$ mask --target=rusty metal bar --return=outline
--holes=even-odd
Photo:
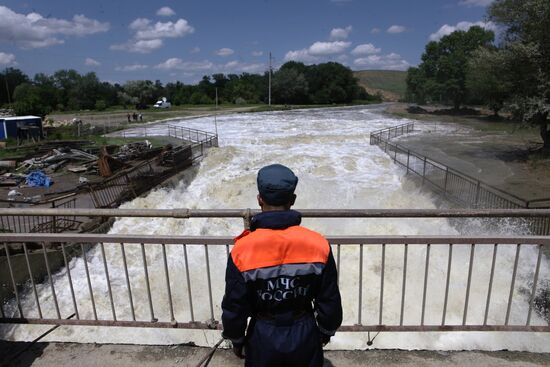
[[[48,258],[46,249],[45,242],[42,242],[42,246],[45,263],[49,281],[55,307],[57,317],[60,319],[61,317],[60,313],[59,306],[55,290],[54,281],[52,276]]]
[[[400,323],[401,327],[403,325],[404,313],[405,298],[406,290],[406,281],[407,267],[408,249],[408,245],[404,243],[404,255],[403,268],[402,289],[401,307],[400,314]]]
[[[483,218],[498,217],[503,218],[550,217],[550,209],[298,209],[303,217],[312,218],[434,218],[463,218],[472,217]],[[187,219],[192,218],[245,218],[249,215],[259,214],[260,210],[242,209],[120,209],[88,209],[66,208],[1,208],[0,216],[74,216],[97,217],[150,217]]]
[[[517,244],[513,270],[509,297],[505,321],[505,325],[508,325],[511,308],[512,303],[517,271],[518,264],[521,247],[521,245]]]
[[[358,323],[360,326],[362,322],[361,317],[362,319],[362,297],[363,275],[363,244],[360,244],[359,269],[359,279],[358,300]]]
[[[444,301],[443,313],[442,317],[442,321],[441,326],[445,326],[446,313],[447,309],[448,297],[449,292],[450,278],[452,261],[452,257],[453,243],[449,244],[448,257],[448,263],[447,270],[446,283]]]
[[[67,273],[70,288],[72,300],[76,318],[79,319],[79,315],[75,294],[72,279],[69,264],[66,253],[64,243],[61,243],[61,247],[65,266]]]
[[[0,233],[0,242],[38,242],[43,241],[48,242],[93,243],[97,242],[139,244],[155,245],[161,243],[168,245],[194,244],[223,245],[233,242],[234,237],[228,236],[179,236],[157,235],[131,235],[75,234],[63,233],[59,234],[41,233]],[[329,243],[338,243],[343,246],[350,245],[356,246],[360,243],[370,245],[383,243],[391,245],[401,245],[405,242],[410,245],[425,245],[429,243],[434,246],[445,246],[452,242],[464,244],[475,243],[479,246],[490,245],[496,243],[504,245],[515,245],[519,243],[529,245],[550,245],[550,236],[441,236],[325,236]]]
[[[382,254],[381,267],[380,286],[380,290],[379,311],[379,324],[383,324],[382,320],[383,318],[383,304],[384,288],[385,266],[385,255],[386,245],[384,242],[382,245]]]
[[[43,316],[39,299],[38,293],[37,291],[33,273],[30,264],[28,250],[26,243],[23,243],[23,246],[26,263],[30,278],[34,296],[37,307],[39,318],[43,318]]]
[[[471,244],[470,251],[470,256],[467,283],[465,301],[463,314],[463,318],[462,325],[466,325],[468,308],[469,302],[471,283],[472,274],[475,251],[475,244]]]
[[[136,321],[135,312],[133,302],[132,292],[130,283],[128,270],[126,256],[124,247],[123,243],[120,243],[121,252],[122,256],[123,264],[125,275],[126,284],[128,293],[129,301],[130,308],[133,322],[134,321]]]
[[[13,288],[20,317],[24,318],[21,302],[18,291],[16,281],[14,275],[10,257],[9,249],[9,245],[6,243],[4,243],[4,248],[5,250],[9,273]]]
[[[174,313],[172,296],[170,284],[169,270],[167,262],[166,249],[166,248],[165,244],[162,244],[163,263],[164,267],[165,277],[167,289],[168,301],[170,313],[170,319],[173,323],[175,320]]]
[[[86,251],[83,244],[81,242],[81,247],[84,265],[87,279],[87,283],[91,301],[94,318],[96,321],[98,320],[96,307],[95,302],[91,280],[89,272],[89,269],[87,260]]]
[[[492,261],[490,275],[489,284],[486,303],[484,318],[484,322],[483,325],[486,326],[487,322],[490,305],[491,296],[494,277],[494,273],[495,269],[496,259],[498,248],[498,244],[494,244]]]
[[[148,298],[150,314],[151,318],[151,322],[155,322],[157,321],[154,316],[154,312],[153,307],[151,292],[148,272],[146,256],[144,244],[142,242],[141,244],[141,251],[143,264],[145,281],[146,283],[147,294]]]
[[[111,309],[113,317],[113,320],[117,320],[115,308],[111,286],[111,285],[106,257],[105,253],[104,244],[102,241],[100,244],[100,246],[105,274],[109,298],[110,300]]]
[[[526,326],[530,326],[531,317],[533,306],[534,301],[536,294],[538,280],[541,261],[542,253],[542,245],[538,245],[538,253],[536,266],[534,275],[533,284],[531,291],[531,294],[529,302],[529,308],[527,317]]]
[[[210,307],[211,319],[214,320],[213,302],[212,289],[211,280],[210,267],[209,256],[208,247],[205,243],[204,247],[206,264],[207,276],[208,288],[208,292],[210,304]]]
[[[369,331],[392,332],[428,332],[479,331],[521,332],[550,332],[550,326],[533,326],[511,325],[510,326],[498,325],[479,326],[471,325],[448,325],[444,326],[436,325],[415,326],[379,325],[344,325],[339,328],[339,331],[346,332],[365,332]],[[32,324],[55,325],[107,326],[126,327],[162,328],[173,329],[196,329],[213,330],[211,323],[192,322],[188,323],[155,322],[155,323],[145,321],[99,320],[49,319],[10,319],[0,318],[0,324]],[[216,329],[221,330],[223,325],[219,324]]]
[[[188,294],[188,299],[190,307],[191,322],[195,322],[194,317],[193,304],[191,286],[189,268],[187,251],[187,247],[185,243],[183,245],[184,258],[186,275],[187,288]]]
[[[430,251],[430,244],[427,244],[426,248],[425,269],[424,275],[423,292],[422,300],[421,319],[421,325],[424,325],[425,314],[426,296],[427,292],[428,274],[429,267]]]

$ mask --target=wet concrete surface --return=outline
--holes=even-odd
[[[172,346],[111,345],[99,344],[52,343],[37,343],[15,360],[9,361],[11,356],[27,347],[28,343],[0,342],[0,354],[2,363],[10,362],[1,366],[41,366],[45,367],[76,366],[82,367],[103,366],[131,367],[140,366],[196,366],[211,349],[178,345]],[[522,352],[499,351],[495,352],[467,351],[450,352],[446,351],[365,350],[367,351],[325,351],[325,366],[480,366],[506,367],[511,366],[550,366],[550,354],[542,354]],[[230,350],[222,349],[216,351],[208,366],[243,366],[244,362],[233,355]]]

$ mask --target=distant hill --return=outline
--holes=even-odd
[[[373,94],[380,92],[386,101],[397,101],[404,98],[406,89],[406,79],[407,71],[375,70],[365,70],[363,71],[355,71],[354,76],[359,79],[359,84],[364,87],[368,93]]]

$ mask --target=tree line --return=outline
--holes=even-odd
[[[487,19],[500,27],[501,34],[497,43],[493,32],[475,26],[466,31],[458,31],[427,44],[418,67],[409,68],[407,76],[407,100],[418,103],[439,103],[452,105],[456,110],[465,104],[487,105],[497,117],[502,109],[509,111],[513,119],[539,128],[545,150],[550,149],[550,0],[496,0],[487,8]]]
[[[268,103],[268,74],[220,74],[206,75],[195,85],[185,84],[179,81],[164,84],[159,81],[141,80],[132,80],[122,84],[100,81],[94,72],[82,74],[75,70],[60,70],[50,75],[40,73],[31,78],[17,68],[8,68],[0,74],[0,106],[12,106],[18,115],[31,114],[43,116],[54,111],[103,110],[112,107],[136,108],[141,109],[153,104],[161,97],[166,97],[175,105],[194,104],[213,104],[217,94],[220,103],[247,104]],[[336,104],[350,103],[357,100],[374,100],[378,97],[371,96],[360,86],[351,69],[334,62],[308,66],[297,62],[288,62],[272,74],[272,102],[278,104]]]

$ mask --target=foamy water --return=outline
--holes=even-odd
[[[435,208],[434,198],[416,188],[382,151],[368,142],[369,132],[405,122],[382,115],[380,107],[357,107],[254,114],[242,114],[218,117],[219,148],[211,149],[199,165],[188,171],[174,187],[157,190],[126,204],[124,208],[257,208],[255,178],[258,169],[267,164],[280,163],[291,167],[299,178],[296,208]],[[372,347],[414,349],[498,349],[550,351],[550,337],[540,333],[380,333]],[[62,327],[49,336],[47,340],[88,342],[163,344],[190,342],[211,346],[219,337],[219,332],[201,331],[80,327]],[[444,219],[371,219],[367,220],[305,219],[303,224],[326,235],[455,235],[461,234]],[[117,221],[110,233],[129,234],[217,235],[234,236],[242,231],[242,220],[202,219],[183,220],[126,218]],[[431,252],[425,324],[432,325],[441,324],[447,265],[448,246],[432,246]],[[359,251],[356,245],[341,248],[340,284],[344,303],[344,325],[358,323]],[[403,246],[387,247],[386,258],[383,322],[389,325],[399,324],[402,280]],[[409,246],[404,324],[418,324],[420,320],[426,246]],[[468,324],[483,324],[493,246],[477,246],[468,314]],[[362,324],[378,323],[381,248],[366,246],[364,256]],[[456,245],[454,249],[447,315],[447,324],[461,324],[470,252],[469,245]],[[506,312],[515,248],[501,246],[499,250],[488,323],[502,323]],[[536,248],[523,247],[509,324],[525,324],[530,286],[536,258]],[[199,322],[210,318],[203,246],[188,246],[188,250],[195,318]],[[167,251],[176,320],[190,321],[182,246],[168,246]],[[147,252],[155,315],[162,321],[170,321],[161,246],[150,246]],[[130,320],[130,309],[119,245],[105,244],[106,252],[118,319]],[[150,320],[140,247],[132,244],[126,250],[137,320]],[[100,248],[96,247],[87,254],[99,319],[112,317]],[[213,287],[214,316],[219,320],[226,258],[226,247],[212,248],[209,254]],[[83,261],[75,257],[70,265],[81,318],[93,317]],[[74,313],[65,268],[53,277],[63,316]],[[366,348],[366,334],[339,333],[330,345],[331,349]],[[44,327],[17,326],[2,329],[6,338],[27,340],[35,337]],[[38,285],[44,317],[56,317],[48,283]],[[175,124],[209,131],[214,131],[213,118],[200,118]],[[465,234],[487,234],[481,221],[470,221]],[[497,231],[502,234],[522,234],[525,229],[503,226]],[[35,310],[33,295],[28,293],[23,302],[24,310]],[[539,315],[533,312],[532,325],[547,325]],[[548,263],[541,265],[541,279],[549,279]],[[162,128],[149,127],[148,134],[160,133]]]

